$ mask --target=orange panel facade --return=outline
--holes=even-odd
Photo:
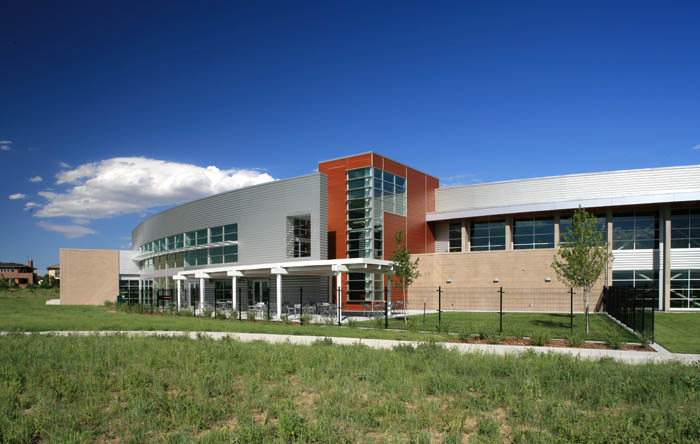
[[[346,170],[372,166],[402,177],[406,179],[407,206],[406,217],[384,212],[383,255],[385,259],[391,256],[396,247],[395,233],[401,231],[410,251],[415,254],[433,252],[435,244],[434,236],[426,220],[426,213],[434,210],[435,203],[434,192],[439,186],[439,180],[400,163],[374,153],[366,153],[319,163],[319,172],[328,175],[328,259],[346,258],[347,221],[346,216]],[[343,302],[344,310],[353,311],[362,309],[360,303],[347,302],[347,285],[343,285]]]

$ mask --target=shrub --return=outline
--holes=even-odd
[[[584,338],[581,334],[577,333],[574,333],[567,338],[571,346],[576,348],[581,347],[584,343],[585,342]]]
[[[285,325],[290,325],[291,322],[290,322],[288,314],[283,314],[282,316],[282,320]]]
[[[347,322],[347,326],[351,328],[356,328],[358,326],[357,321],[353,320],[354,319],[349,319]]]
[[[106,300],[103,305],[107,308],[110,308],[115,305],[115,303],[109,300]]]
[[[311,316],[307,314],[304,314],[300,316],[299,320],[301,325],[309,325],[311,320]]]
[[[496,331],[492,329],[483,329],[479,331],[479,338],[482,339],[487,339],[487,340],[491,337],[497,335]]]
[[[213,311],[212,309],[207,307],[203,311],[203,317],[206,318],[211,318],[213,315]]]
[[[533,334],[531,338],[533,344],[537,346],[544,346],[548,344],[551,340],[551,336],[549,332],[543,329],[537,329]]]
[[[216,315],[216,318],[220,320],[225,320],[227,317],[226,313],[224,312],[219,311]]]
[[[622,348],[622,342],[619,338],[612,334],[608,334],[605,338],[605,342],[609,347],[613,349],[618,350]]]
[[[246,319],[249,320],[254,320],[256,317],[256,312],[253,310],[248,310],[246,314]]]

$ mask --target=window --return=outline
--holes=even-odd
[[[226,225],[223,227],[224,233],[224,241],[237,241],[238,237],[237,224],[228,224],[230,225]]]
[[[207,261],[208,251],[207,249],[198,249],[200,250],[185,251],[185,266],[207,265]]]
[[[470,235],[470,251],[505,250],[505,220],[490,220],[488,221],[475,221],[471,222]]]
[[[658,234],[658,215],[654,212],[634,212],[628,213],[615,214],[613,218],[613,249],[617,250],[630,249],[653,249],[658,248],[659,237]]]
[[[564,239],[564,235],[570,231],[571,227],[571,215],[565,216],[560,216],[560,245],[564,246],[566,243]],[[607,223],[605,215],[596,215],[596,228],[601,234],[603,244],[607,244]]]
[[[449,252],[461,252],[462,250],[461,246],[462,242],[462,225],[461,222],[449,223]]]
[[[514,221],[513,238],[513,249],[529,249],[550,248],[554,248],[554,219],[550,217],[536,218],[517,219]]]
[[[222,242],[223,240],[223,227],[214,227],[210,229],[211,239],[211,243],[215,243]]]
[[[232,280],[215,280],[215,303],[221,301],[232,301]]]
[[[294,246],[293,257],[311,257],[311,233],[310,220],[307,218],[294,218],[293,222],[294,226]]]
[[[201,229],[203,230],[198,230],[196,233],[196,241],[197,245],[204,245],[208,243],[208,236],[207,229]]]
[[[693,208],[691,209],[680,209],[672,210],[671,217],[671,248],[700,248],[700,208]]]
[[[696,309],[700,308],[700,269],[687,269],[683,270],[671,270],[671,292],[670,296],[671,300],[671,308],[689,308]]]
[[[641,288],[658,288],[658,270],[614,270],[612,274],[612,286],[621,286]]]
[[[127,302],[132,303],[137,303],[139,298],[139,289],[138,280],[119,280],[119,294],[122,299]]]
[[[226,263],[237,262],[238,256],[238,245],[229,245],[231,246],[211,248],[210,251],[210,264],[219,264]]]
[[[176,234],[178,235],[173,236],[174,240],[174,248],[176,249],[180,249],[184,247],[183,236],[185,235],[181,234]]]
[[[196,233],[197,232],[193,231],[191,232],[185,233],[185,245],[186,247],[195,246],[196,244]]]

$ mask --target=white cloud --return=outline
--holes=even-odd
[[[36,225],[48,231],[53,231],[61,233],[64,237],[69,238],[75,238],[82,237],[88,235],[96,234],[96,231],[88,227],[83,226],[79,225],[67,225],[55,224],[43,221],[39,221]]]
[[[86,219],[81,219],[77,218],[72,220],[73,223],[76,224],[82,225],[86,225],[90,223],[90,220]]]
[[[202,167],[194,165],[140,157],[121,157],[81,165],[73,169],[61,171],[57,174],[57,184],[70,185],[69,189],[64,192],[43,191],[38,194],[49,201],[34,215],[38,217],[69,217],[83,219],[99,219],[129,213],[143,212],[149,208],[180,203],[222,192],[275,180],[269,174],[254,170],[239,169],[221,170],[214,166]]]
[[[700,144],[698,144],[696,145],[691,149],[696,150],[700,150]]]
[[[26,202],[24,208],[25,211],[29,210],[33,208],[39,207],[42,206],[38,203],[34,202]]]
[[[60,162],[59,165],[60,168],[65,168],[63,169],[70,168],[72,167],[67,163],[63,162]]]
[[[465,174],[461,174],[443,178],[440,178],[440,188],[449,187],[462,186],[466,185],[482,183],[483,182],[476,174],[469,173]]]
[[[29,181],[35,183],[41,182],[43,181],[42,177],[38,176],[35,176],[31,178],[30,177]]]
[[[0,140],[0,151],[10,151],[11,147],[11,146],[13,142],[8,140]]]
[[[13,194],[9,195],[9,199],[12,200],[22,199],[26,198],[26,195],[21,193],[15,193],[17,194]]]

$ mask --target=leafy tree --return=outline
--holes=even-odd
[[[41,281],[41,288],[48,289],[54,288],[56,285],[56,279],[48,274],[45,274]]]
[[[569,231],[562,236],[561,248],[555,257],[552,266],[559,279],[571,287],[583,289],[585,304],[586,333],[589,334],[589,294],[592,287],[598,280],[610,261],[612,261],[612,255],[608,253],[607,242],[603,240],[601,232],[596,227],[597,219],[580,206],[571,219],[571,225]]]
[[[395,278],[395,288],[402,290],[404,305],[404,323],[407,323],[406,312],[408,290],[411,285],[420,275],[418,269],[419,259],[411,260],[411,255],[407,247],[406,243],[402,243],[402,231],[396,233],[395,238],[398,248],[394,250],[392,255],[389,259],[393,264]]]
[[[6,289],[10,287],[9,279],[4,277],[3,275],[0,275],[0,289]]]

